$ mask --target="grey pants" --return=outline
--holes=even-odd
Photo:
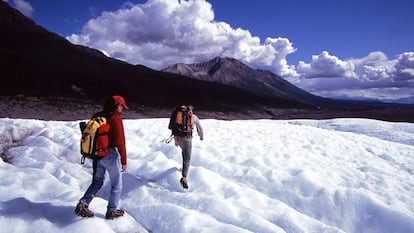
[[[187,177],[190,164],[192,147],[192,140],[190,139],[177,139],[176,137],[176,144],[181,148],[182,152],[183,167],[182,168],[182,175],[183,177]]]

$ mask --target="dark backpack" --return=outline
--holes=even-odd
[[[84,164],[85,158],[94,159],[98,159],[108,155],[109,151],[108,149],[109,141],[109,135],[108,135],[110,127],[107,123],[107,119],[104,117],[95,117],[87,122],[81,122],[79,123],[82,134],[80,145],[80,151],[82,155],[81,164]]]
[[[175,136],[179,136],[183,137],[185,136],[189,136],[191,137],[192,135],[194,120],[195,119],[193,115],[189,114],[187,106],[183,105],[179,107],[178,107],[172,112],[168,128],[171,130],[173,135]]]

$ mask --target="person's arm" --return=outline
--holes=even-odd
[[[123,124],[121,116],[117,114],[112,117],[113,124],[112,122],[111,127],[113,131],[113,134],[114,146],[116,146],[121,157],[121,162],[123,170],[126,169],[127,161],[127,154],[126,149],[125,136]]]
[[[193,116],[195,117],[194,122],[195,123],[197,130],[197,132],[200,138],[200,140],[203,140],[204,136],[203,138],[203,129],[200,122],[199,118],[195,115]]]

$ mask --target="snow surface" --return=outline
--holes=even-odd
[[[181,151],[172,143],[164,143],[169,136],[168,119],[154,119],[124,120],[127,140],[128,170],[123,175],[124,184],[121,205],[127,212],[127,216],[114,220],[104,220],[108,182],[89,207],[95,212],[95,217],[86,220],[74,214],[74,208],[91,181],[91,163],[80,165],[79,143],[80,135],[78,121],[68,122],[13,119],[3,118],[0,122],[0,152],[4,161],[0,160],[0,232],[26,232],[30,233],[61,232],[152,232],[156,233],[165,232],[256,232],[265,233],[286,232],[290,233],[305,232],[325,233],[338,232],[398,232],[405,233],[414,232],[414,123],[395,123],[364,119],[303,120],[249,120],[225,121],[208,119],[201,121],[205,134],[203,142],[196,136],[193,141],[193,155],[189,175],[190,190],[185,191],[180,187]]]

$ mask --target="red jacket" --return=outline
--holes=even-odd
[[[94,113],[93,117],[99,116],[103,116],[107,117],[107,122],[110,126],[109,133],[109,147],[116,147],[118,150],[120,154],[121,158],[121,164],[126,166],[127,162],[127,157],[124,128],[121,115],[117,112],[113,113],[109,113],[99,112],[95,114]]]

